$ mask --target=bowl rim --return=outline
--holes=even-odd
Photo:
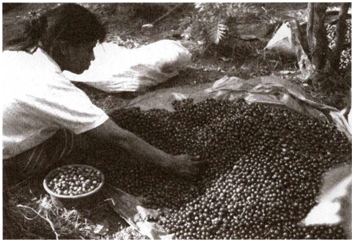
[[[87,197],[97,192],[101,189],[104,184],[105,179],[104,175],[101,170],[98,169],[92,166],[84,164],[68,164],[70,165],[66,165],[58,167],[52,170],[48,173],[43,181],[43,186],[46,191],[52,196],[57,197],[55,198],[71,199],[75,199],[80,198]],[[100,172],[101,174],[101,181],[99,186],[92,191],[88,192],[84,194],[76,195],[64,195],[58,194],[51,190],[47,185],[47,181],[52,174],[61,169],[67,168],[68,167],[81,167],[90,168]]]

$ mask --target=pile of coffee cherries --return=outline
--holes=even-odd
[[[98,170],[92,167],[89,167],[77,165],[69,165],[56,169],[47,183],[49,189],[57,194],[61,195],[70,196],[80,195],[88,193],[94,190],[99,187],[102,182],[102,173]]]
[[[333,124],[300,114],[280,106],[261,104],[248,104],[244,101],[219,101],[211,99],[198,103],[188,100],[173,102],[174,112],[157,109],[144,111],[137,108],[116,111],[111,114],[112,119],[120,126],[136,134],[151,144],[170,154],[187,154],[200,156],[205,163],[205,169],[197,176],[189,180],[172,175],[147,163],[143,163],[121,151],[117,155],[117,150],[101,154],[100,159],[105,162],[100,167],[110,184],[131,194],[145,198],[145,206],[151,208],[168,208],[171,212],[159,219],[159,224],[179,239],[343,239],[344,235],[341,226],[319,226],[303,227],[298,224],[316,204],[323,174],[333,167],[351,161],[351,144],[345,136],[337,130]]]

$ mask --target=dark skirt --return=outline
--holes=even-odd
[[[48,172],[51,169],[63,165],[68,164],[81,163],[86,158],[88,150],[90,152],[88,140],[84,135],[75,135],[74,133],[67,130],[61,129],[53,136],[41,144],[12,158],[3,160],[3,176],[4,190],[6,190],[5,185],[12,185],[28,178],[39,174]]]

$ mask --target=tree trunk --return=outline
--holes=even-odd
[[[309,6],[309,16],[307,30],[307,38],[313,65],[314,65],[316,72],[324,69],[326,65],[326,56],[328,45],[326,28],[325,27],[325,20],[327,5],[326,3],[309,3],[308,8]]]
[[[312,3],[308,3],[308,14],[307,31],[307,36],[308,48],[307,53],[309,56],[310,59],[312,57],[310,51],[311,50],[313,49],[314,45],[313,38],[312,40],[313,35],[313,31],[314,13],[314,6]]]
[[[347,28],[346,21],[347,17],[347,13],[351,4],[352,3],[342,3],[341,6],[338,18],[336,29],[335,42],[335,46],[333,52],[332,59],[331,57],[330,63],[333,69],[338,70],[339,70],[341,54],[344,48],[343,47],[344,45]]]

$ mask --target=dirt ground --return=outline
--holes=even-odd
[[[132,6],[126,3],[119,4],[83,3],[81,4],[96,13],[108,29],[107,41],[116,43],[127,48],[134,48],[163,39],[178,39],[193,54],[194,60],[180,75],[150,90],[187,85],[192,86],[215,81],[226,75],[240,77],[245,79],[265,75],[274,75],[292,79],[298,84],[317,101],[336,106],[338,104],[332,104],[333,100],[326,99],[324,94],[317,93],[311,85],[301,83],[296,76],[298,72],[294,60],[287,62],[279,60],[274,61],[264,60],[256,63],[256,58],[229,60],[212,48],[206,56],[199,56],[199,47],[194,40],[186,40],[175,37],[175,33],[179,31],[179,24],[181,19],[193,11],[193,5],[188,5],[176,10],[149,29],[141,29],[142,25],[153,22],[175,6],[173,3],[166,7],[157,5],[153,8],[149,8],[144,12],[134,12]],[[84,233],[79,236],[75,230],[67,237],[72,239],[73,235],[90,239],[107,238],[109,234],[111,238],[143,238],[131,229],[126,235],[116,236],[117,229],[121,230],[128,225],[113,214],[108,207],[102,206],[97,213],[93,213],[90,217],[93,223],[86,225],[95,229],[99,225],[110,226],[112,230],[108,233],[89,234],[84,237]],[[7,11],[3,16],[3,40],[7,39],[14,25],[21,26],[29,17],[29,12],[34,11],[41,13],[58,5],[56,3],[34,3],[30,4],[21,4]],[[126,104],[132,99],[140,95],[142,93],[127,93],[109,94],[82,84],[76,85],[86,92],[92,101],[98,106],[107,112],[114,110]],[[28,221],[21,215],[17,215],[17,228],[23,232],[15,231],[8,234],[8,238],[25,238],[29,239],[40,238],[55,238],[53,232],[47,223],[39,219]],[[12,205],[25,204],[38,207],[37,201],[42,199],[46,192],[37,184],[42,182],[38,178],[13,190]],[[284,18],[295,17],[303,18],[307,4],[287,4],[283,5],[265,6],[279,12]],[[256,42],[240,41],[240,49],[252,48],[251,50],[262,48],[267,42],[266,40]]]

